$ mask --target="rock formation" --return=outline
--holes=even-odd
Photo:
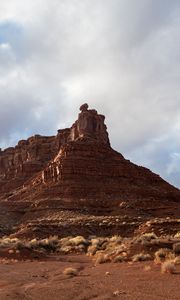
[[[15,148],[11,147],[4,150],[4,151],[0,150],[0,193],[5,192],[9,192],[13,189],[21,186],[24,182],[32,177],[39,171],[43,169],[48,161],[52,159],[57,152],[57,146],[55,137],[45,137],[38,135],[34,135],[36,136],[31,137],[27,140],[21,140]]]
[[[45,137],[37,135],[26,140],[20,141],[15,148],[10,148],[0,151],[0,202],[2,214],[5,212],[16,211],[23,215],[23,220],[27,222],[40,218],[45,218],[48,210],[49,215],[56,213],[61,215],[61,212],[65,210],[73,211],[80,210],[84,213],[88,211],[93,214],[114,215],[145,216],[177,216],[180,212],[180,190],[174,187],[146,168],[135,165],[111,148],[105,122],[105,117],[93,109],[88,109],[88,104],[84,104],[80,107],[80,111],[77,121],[69,128],[58,130],[57,136]]]

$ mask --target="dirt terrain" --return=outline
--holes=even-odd
[[[109,299],[149,300],[161,300],[165,299],[172,300],[179,300],[180,296],[179,288],[180,280],[180,265],[174,274],[161,274],[160,267],[152,262],[148,262],[112,264],[105,264],[95,266],[91,259],[86,256],[80,255],[63,256],[51,257],[45,261],[29,261],[2,263],[0,265],[0,300],[22,300],[30,299],[37,300],[53,300],[58,299],[63,300],[74,299],[79,300],[102,299],[104,300]],[[78,268],[78,275],[73,277],[63,274],[63,270],[68,267]]]

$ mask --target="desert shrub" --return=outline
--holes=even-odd
[[[109,254],[112,257],[119,255],[123,254],[122,253],[127,251],[127,246],[121,242],[121,244],[118,243],[120,242],[115,243],[117,242],[113,242],[109,241],[106,245],[105,253]]]
[[[158,238],[156,234],[153,232],[149,232],[151,233],[144,233],[142,236],[142,237],[148,239],[146,240],[157,239]]]
[[[156,239],[158,238],[156,234],[153,232],[149,233],[145,233],[140,236],[134,239],[136,240],[133,242],[137,243],[141,243],[145,245],[147,244],[148,245],[151,241]]]
[[[125,257],[121,255],[117,255],[119,256],[115,256],[112,260],[112,262],[116,263],[120,263],[124,261],[125,261]]]
[[[180,238],[180,231],[178,231],[175,235],[174,237],[176,238]]]
[[[1,239],[0,240],[0,248],[6,248],[19,249],[25,247],[25,242],[20,240],[17,238],[3,238]]]
[[[164,273],[169,273],[173,274],[175,271],[175,263],[173,261],[169,260],[164,262],[163,262],[161,266],[161,272]]]
[[[96,256],[95,265],[100,264],[106,263],[111,261],[110,260],[108,256],[108,255],[101,253],[100,253]]]
[[[173,250],[175,253],[176,254],[180,254],[180,243],[176,243],[174,244],[173,245]]]
[[[155,260],[154,260],[156,264],[160,263],[165,260],[173,259],[174,257],[174,255],[170,249],[166,248],[160,248],[159,250],[155,252]]]
[[[104,238],[100,237],[102,238],[93,238],[90,242],[90,244],[88,248],[87,249],[87,255],[91,256],[95,255],[97,251],[104,251],[106,250],[108,246],[109,240],[108,238]]]
[[[69,267],[67,268],[63,271],[64,276],[65,275],[72,276],[77,276],[78,272],[78,269],[73,268]]]
[[[70,240],[69,238],[69,243],[76,246],[79,246],[80,244],[87,245],[89,244],[88,240],[87,240],[82,236],[78,236],[71,238]]]
[[[86,248],[87,248],[85,245],[81,244],[79,246],[75,246],[75,250],[78,252],[82,253],[86,252]]]
[[[35,239],[30,240],[28,244],[26,245],[31,249],[37,249],[42,248],[48,251],[53,251],[57,250],[59,243],[58,237],[56,236],[51,236],[48,238],[39,240]]]
[[[59,242],[59,245],[63,247],[65,246],[69,246],[72,244],[68,241],[72,238],[74,237],[71,236],[69,237],[61,238]]]
[[[57,236],[50,236],[47,240],[46,238],[43,244],[43,248],[46,248],[44,249],[54,251],[58,248],[59,244],[59,240]]]
[[[39,241],[35,238],[31,240],[27,243],[27,245],[28,247],[34,249],[32,248],[37,248],[39,244]]]
[[[58,252],[60,252],[62,254],[68,254],[73,252],[73,250],[72,246],[63,246],[59,248],[58,247]]]
[[[151,259],[151,255],[149,254],[148,254],[141,253],[137,254],[132,257],[132,261],[135,262],[142,261],[146,261]]]
[[[25,248],[29,248],[27,247],[27,243],[28,242],[24,241],[19,240],[19,242],[18,240],[15,246],[15,249],[19,250],[17,251],[24,249]]]
[[[87,254],[88,256],[92,256],[95,255],[98,250],[98,249],[97,245],[90,245],[87,249]]]
[[[116,255],[121,254],[121,253],[126,251],[127,249],[127,247],[123,244],[119,246],[114,248],[114,251]]]
[[[105,247],[109,241],[109,239],[108,238],[104,238],[100,237],[101,238],[96,238],[91,240],[91,244],[94,245],[95,245],[100,249],[105,248]]]
[[[122,237],[121,236],[115,235],[116,236],[112,236],[109,240],[110,243],[119,244],[122,242]]]
[[[159,249],[156,253],[155,251],[155,256],[157,256],[161,258],[166,258],[169,254],[170,253],[171,253],[170,249],[166,248],[163,248]]]
[[[175,257],[174,261],[175,265],[179,265],[180,263],[180,256],[176,256],[178,257]]]

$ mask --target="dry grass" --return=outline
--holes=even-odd
[[[144,271],[150,271],[151,270],[151,266],[147,265],[144,267]]]
[[[151,259],[151,255],[150,254],[138,253],[140,254],[135,254],[132,258],[132,260],[133,262],[146,261]]]
[[[157,264],[161,264],[163,261],[168,260],[173,260],[175,257],[174,253],[169,249],[167,248],[160,248],[159,250],[155,252],[155,257],[154,262]]]
[[[144,244],[142,245],[148,244],[153,240],[158,239],[157,235],[153,232],[149,233],[145,233],[140,236],[136,237],[135,237],[134,241],[135,243],[139,243]]]
[[[77,236],[75,237],[74,237],[70,239],[69,238],[69,243],[72,245],[78,246],[81,245],[88,245],[89,244],[88,240],[87,240],[82,236]]]
[[[17,248],[18,243],[19,244],[23,244],[24,243],[17,238],[13,238],[3,237],[5,238],[1,238],[0,241],[0,248],[7,248],[11,247],[13,248]]]
[[[98,249],[97,245],[90,245],[87,250],[87,255],[90,256],[94,256],[98,250]]]
[[[176,259],[176,263],[177,265],[180,259],[175,257],[180,254],[180,242],[172,236],[169,236],[167,241],[167,236],[163,236],[159,239],[153,231],[149,233],[146,233],[139,236],[128,238],[123,238],[117,235],[110,237],[100,237],[92,236],[87,239],[82,236],[69,236],[64,238],[60,238],[57,236],[53,236],[43,239],[33,239],[29,241],[21,240],[17,238],[13,238],[5,237],[0,239],[0,248],[7,249],[6,251],[13,250],[15,254],[17,250],[21,252],[24,248],[34,251],[34,250],[45,253],[49,253],[53,252],[61,254],[80,253],[85,253],[89,256],[92,256],[96,264],[99,264],[108,262],[112,262],[116,263],[130,260],[134,262],[150,260],[152,255],[153,249],[161,249],[155,252],[155,263],[160,264],[166,261],[172,261]],[[160,248],[166,245],[172,246],[174,240],[173,251],[167,248]],[[144,243],[150,245],[151,249],[151,256],[147,247],[143,247]],[[169,239],[171,242],[168,244]]]
[[[78,272],[78,269],[69,267],[70,268],[66,268],[63,272],[64,275],[70,276],[74,277],[72,276],[77,276]]]
[[[180,238],[180,231],[178,231],[175,235],[174,237],[176,238]]]
[[[59,244],[59,240],[57,236],[51,236],[48,238],[39,240],[35,239],[29,241],[26,245],[26,247],[33,249],[37,249],[42,248],[48,251],[56,251],[57,249]]]
[[[124,256],[120,255],[116,256],[112,259],[112,262],[116,263],[120,263],[125,261],[126,260]]]
[[[175,265],[179,265],[180,263],[180,256],[177,256],[174,260]]]
[[[174,261],[170,261],[170,260],[168,261],[164,261],[166,262],[162,263],[161,268],[161,272],[164,273],[168,273],[173,274],[175,271],[175,265]]]
[[[113,236],[108,240],[112,243],[120,244],[122,241],[122,237],[118,235],[114,235],[116,236]]]
[[[101,253],[100,253],[96,256],[95,265],[106,263],[111,261],[110,260],[108,256],[108,255]]]
[[[157,239],[158,238],[156,234],[153,232],[149,232],[151,233],[144,233],[142,236],[142,237],[148,239],[146,240]]]

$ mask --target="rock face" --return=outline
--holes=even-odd
[[[56,182],[64,179],[69,178],[75,174],[80,177],[84,175],[84,170],[88,176],[92,176],[92,178],[101,172],[106,171],[102,169],[102,162],[100,166],[98,159],[102,159],[101,149],[106,148],[105,152],[109,150],[110,146],[106,125],[104,123],[105,118],[103,115],[99,115],[96,110],[88,110],[88,106],[89,105],[85,104],[80,107],[81,113],[79,114],[78,119],[72,126],[69,131],[66,129],[66,136],[64,136],[64,131],[59,131],[60,149],[58,153],[55,158],[51,161],[42,173],[42,182],[47,183],[51,181]],[[90,161],[92,157],[94,161]],[[87,167],[86,171],[83,169]],[[65,160],[67,163],[64,164]],[[88,163],[88,166],[85,165]],[[68,160],[66,159],[68,156]],[[96,166],[93,164],[97,164]]]
[[[105,117],[95,110],[89,109],[87,104],[83,104],[80,109],[77,121],[69,128],[58,130],[57,136],[45,137],[37,135],[26,140],[20,141],[15,148],[9,148],[0,152],[0,200],[1,210],[3,215],[12,210],[14,215],[13,207],[19,214],[15,219],[22,219],[19,217],[22,213],[24,222],[30,220],[37,220],[39,217],[44,218],[47,213],[48,208],[48,215],[55,212],[59,215],[62,210],[80,210],[84,213],[90,211],[94,214],[114,215],[145,216],[178,216],[180,213],[180,190],[167,183],[161,178],[147,169],[136,165],[127,160],[120,154],[111,148],[105,122]]]
[[[57,146],[55,137],[45,137],[38,135],[31,137],[27,140],[23,140],[19,141],[18,145],[15,147],[8,148],[3,151],[0,151],[0,193],[5,192],[9,192],[13,189],[21,186],[26,181],[32,177],[45,166],[48,161],[52,159],[57,152]]]
[[[61,176],[61,167],[58,168],[58,164],[55,166],[59,156],[67,146],[74,142],[83,141],[88,143],[88,141],[100,143],[103,145],[110,145],[108,135],[104,121],[105,117],[103,115],[99,115],[96,110],[88,110],[88,105],[85,104],[80,107],[81,112],[79,115],[78,120],[69,129],[59,130],[57,136],[45,137],[38,135],[31,137],[27,140],[21,140],[15,148],[11,147],[4,150],[5,151],[0,150],[0,193],[9,191],[12,189],[19,187],[41,170],[42,172],[42,176],[44,184],[50,177],[55,181]],[[46,167],[47,163],[52,160],[52,162]],[[44,167],[46,169],[42,171]]]
[[[68,143],[72,141],[85,140],[92,139],[90,140],[96,141],[105,145],[110,145],[106,126],[104,123],[105,117],[102,115],[98,114],[96,110],[88,110],[88,104],[83,104],[80,108],[81,113],[79,113],[78,120],[74,123],[70,129],[63,130],[59,130],[58,132],[61,146]]]

